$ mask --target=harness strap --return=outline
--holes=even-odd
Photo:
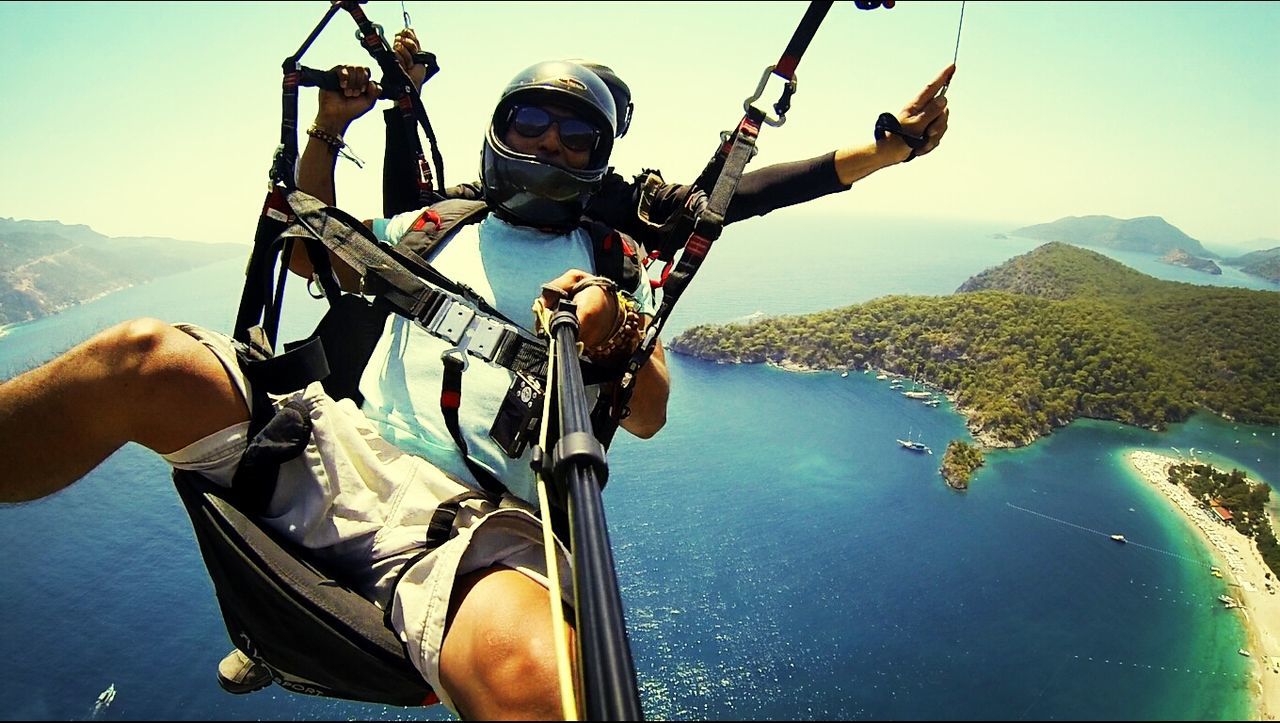
[[[299,400],[292,400],[272,414],[272,406],[265,393],[254,391],[255,410],[250,423],[250,441],[233,476],[231,490],[244,514],[258,516],[265,514],[276,487],[280,466],[301,454],[311,438],[312,424],[305,406]]]
[[[414,128],[415,132],[407,134],[418,163],[419,175],[419,201],[426,206],[437,197],[433,183],[433,174],[416,133],[416,124],[420,123],[431,142],[432,160],[435,164],[440,188],[445,187],[443,159],[432,126],[419,96],[414,90],[412,82],[378,28],[365,15],[358,0],[342,0],[341,6],[350,13],[357,24],[362,38],[362,44],[383,70],[383,84],[395,83],[400,87],[396,105],[402,116],[406,129]]]
[[[454,525],[462,504],[473,499],[486,499],[480,492],[466,491],[448,499],[438,505],[429,523],[424,547],[403,565],[391,585],[391,593],[384,610],[384,623],[388,629],[394,630],[392,618],[396,590],[404,577],[415,564],[433,552],[448,540],[452,534]]]
[[[440,408],[447,427],[468,469],[484,489],[493,497],[501,497],[506,491],[505,485],[487,470],[474,461],[469,453],[468,446],[460,428],[459,415],[462,393],[462,375],[466,365],[465,358],[455,349],[447,352],[442,356],[443,368]]]
[[[260,324],[266,332],[278,328],[280,309],[279,298],[273,295],[271,281],[276,262],[280,252],[280,235],[293,219],[293,215],[279,186],[272,188],[268,193],[258,220],[253,246],[246,271],[246,278],[233,330],[233,337],[243,343],[251,343],[250,329]],[[274,334],[268,333],[267,337],[269,344],[274,344]]]
[[[546,344],[502,315],[471,290],[446,278],[424,262],[415,262],[382,245],[367,228],[338,209],[326,206],[317,199],[299,191],[292,191],[287,197],[298,222],[285,231],[316,239],[366,280],[366,292],[377,294],[394,312],[412,319],[426,331],[453,344],[461,351],[517,372],[525,371],[540,374],[546,363]]]
[[[670,269],[670,260],[663,273],[662,302],[646,331],[645,336],[627,364],[620,383],[608,400],[603,397],[592,411],[592,424],[598,438],[607,446],[616,432],[617,424],[629,414],[628,404],[633,393],[637,372],[650,358],[665,322],[723,229],[725,213],[741,179],[746,165],[756,153],[756,141],[763,124],[782,125],[795,89],[795,71],[802,56],[832,4],[826,0],[813,0],[778,62],[766,71],[754,95],[744,103],[745,114],[732,134],[724,139],[694,185],[697,191],[711,187],[709,199],[695,192],[691,194],[675,220],[667,225],[667,232],[677,238],[684,237],[683,250],[674,270]],[[787,81],[783,94],[774,107],[778,119],[771,119],[752,103],[760,96],[770,71]]]

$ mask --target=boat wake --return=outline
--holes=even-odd
[[[116,697],[116,690],[113,683],[99,695],[91,713],[91,717],[95,718],[108,707],[109,707]]]

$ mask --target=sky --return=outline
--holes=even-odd
[[[965,4],[956,78],[949,91],[950,129],[935,153],[864,178],[853,190],[786,211],[840,220],[861,217],[983,221],[1000,231],[1077,215],[1159,216],[1215,249],[1258,248],[1280,236],[1280,97],[1280,3],[1112,2],[972,2]],[[329,6],[325,0],[284,3],[0,3],[0,60],[9,78],[0,107],[0,217],[83,223],[109,236],[153,236],[250,243],[280,128],[280,63],[298,48]],[[632,89],[637,108],[631,131],[617,144],[612,161],[624,176],[657,167],[669,181],[691,181],[714,150],[719,132],[736,124],[765,67],[776,62],[808,4],[802,2],[702,3],[404,2],[403,7],[443,69],[424,90],[424,101],[440,142],[448,184],[476,180],[483,132],[502,86],[520,69],[544,59],[589,58],[612,66]],[[894,8],[862,11],[846,0],[834,4],[798,69],[799,88],[783,127],[765,127],[753,168],[868,143],[879,112],[900,110],[954,58],[961,2],[900,0]],[[372,112],[354,124],[346,139],[367,165],[339,163],[338,206],[363,219],[379,214],[383,121]],[[375,65],[354,37],[354,22],[341,12],[303,59],[305,66]],[[403,27],[402,3],[373,0],[363,8],[391,34]],[[314,117],[316,90],[303,89],[301,128]]]

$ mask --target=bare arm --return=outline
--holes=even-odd
[[[631,414],[621,422],[621,427],[639,438],[646,439],[653,437],[665,425],[670,389],[670,379],[663,348],[659,339],[648,362],[638,371],[632,398],[629,403]]]
[[[370,80],[368,69],[349,66],[336,68],[343,91],[320,91],[319,109],[312,127],[328,138],[342,139],[352,122],[373,107],[381,90],[378,84]],[[310,133],[298,163],[297,184],[298,189],[331,206],[336,206],[336,190],[334,176],[339,147]],[[290,270],[305,278],[311,278],[314,268],[304,248],[298,243],[294,249],[290,259]],[[331,254],[330,258],[343,290],[357,290],[360,279],[352,269]]]
[[[641,438],[653,437],[665,424],[670,387],[670,379],[661,342],[657,343],[648,363],[638,371],[632,397],[629,403],[631,414],[620,423],[622,428]],[[617,296],[596,285],[582,290],[572,297],[577,309],[579,324],[579,339],[587,349],[599,346],[612,331],[619,311]],[[581,270],[573,269],[547,284],[568,293],[579,282],[592,276]],[[553,308],[558,300],[545,289],[532,306],[536,316],[543,308]]]
[[[917,157],[925,155],[937,147],[946,131],[949,117],[946,97],[938,95],[941,88],[949,82],[956,70],[954,64],[943,71],[897,116],[904,132],[927,138],[925,145],[915,151]],[[895,134],[871,144],[837,150],[835,156],[835,167],[840,182],[847,186],[883,168],[905,161],[911,153],[911,149],[902,138]]]

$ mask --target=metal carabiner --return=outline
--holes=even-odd
[[[785,79],[786,83],[780,100],[773,106],[778,115],[774,118],[765,111],[764,123],[774,127],[780,127],[786,122],[786,112],[789,108],[790,97],[797,91],[798,78]],[[746,99],[743,104],[744,111],[749,113],[754,102],[761,97],[771,75],[776,69],[777,65],[770,65],[765,68],[759,83],[753,95]]]
[[[372,27],[376,30],[377,34],[382,41],[386,43],[386,38],[384,29],[382,25],[377,23],[371,23]],[[358,28],[357,29],[354,34],[356,39],[363,44],[366,39],[362,30]]]

